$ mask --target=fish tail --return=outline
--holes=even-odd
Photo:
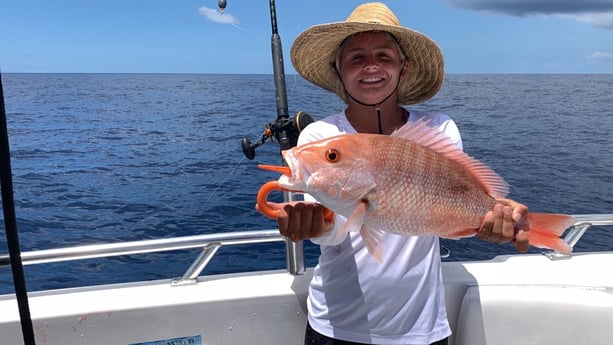
[[[566,229],[575,223],[577,221],[572,216],[561,214],[533,213],[529,213],[528,216],[529,227],[528,231],[529,241],[530,245],[541,248],[546,248],[558,251],[558,252],[568,254],[572,251],[572,248],[562,239],[560,237]]]

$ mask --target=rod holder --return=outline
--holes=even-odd
[[[217,242],[205,244],[201,253],[194,261],[181,278],[176,278],[171,280],[171,286],[179,286],[196,284],[198,277],[214,256],[222,245],[221,243]]]

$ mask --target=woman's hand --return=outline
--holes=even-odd
[[[527,221],[528,207],[524,205],[509,199],[498,199],[498,204],[495,205],[494,209],[486,214],[478,231],[476,236],[481,239],[491,242],[502,243],[513,241],[516,248],[519,252],[526,252],[529,247],[527,228]]]
[[[295,242],[320,236],[327,232],[332,230],[334,226],[334,222],[326,222],[324,219],[324,211],[328,209],[316,202],[299,202],[277,203],[268,202],[268,206],[275,210],[279,210],[279,214],[277,218],[277,222],[279,227],[280,233]],[[256,204],[257,211],[259,209]]]

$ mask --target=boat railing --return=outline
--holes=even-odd
[[[22,264],[28,265],[69,261],[118,256],[201,248],[201,253],[181,277],[171,280],[172,285],[191,284],[197,282],[198,277],[217,252],[222,246],[276,242],[286,241],[286,263],[288,272],[295,275],[303,274],[305,270],[304,257],[302,243],[294,243],[281,236],[277,229],[231,232],[167,238],[86,245],[21,252]],[[613,214],[586,214],[573,216],[577,221],[566,233],[564,240],[573,248],[591,226],[604,226],[613,225]],[[572,256],[556,252],[545,252],[546,256],[553,260],[563,259]],[[11,265],[9,254],[1,254],[0,259],[0,267]]]
[[[29,265],[61,262],[128,255],[154,253],[189,249],[202,248],[201,253],[182,276],[171,281],[173,285],[179,285],[196,282],[197,278],[219,249],[223,246],[287,241],[277,229],[265,230],[230,232],[177,237],[98,244],[94,244],[21,252],[22,265]],[[11,265],[9,254],[2,254],[0,258],[0,267]],[[305,260],[302,258],[295,258],[295,260]],[[300,274],[303,272],[291,272],[295,274]]]

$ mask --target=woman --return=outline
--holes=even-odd
[[[324,207],[314,202],[307,201],[271,205],[281,211],[277,220],[281,233],[295,241],[310,239],[321,246],[321,255],[309,288],[308,307],[308,322],[304,344],[445,344],[451,332],[447,320],[439,251],[438,237],[418,236],[403,236],[386,233],[382,241],[387,252],[381,263],[373,259],[358,233],[335,236],[346,220],[338,215],[333,223],[325,223],[323,216]],[[298,145],[344,133],[375,133],[387,135],[409,122],[427,118],[461,148],[461,138],[455,123],[446,115],[409,111],[401,106],[426,101],[438,92],[444,80],[443,59],[439,46],[425,35],[401,26],[395,15],[383,3],[367,3],[357,7],[346,21],[313,26],[298,36],[291,49],[292,62],[298,73],[314,84],[335,93],[348,104],[346,110],[313,123],[304,129],[298,141]],[[514,241],[519,251],[526,251],[528,247],[527,234],[522,231],[515,232],[515,224],[521,224],[527,212],[526,206],[504,199],[506,206],[498,205],[484,217],[478,236],[489,241],[501,242]]]

